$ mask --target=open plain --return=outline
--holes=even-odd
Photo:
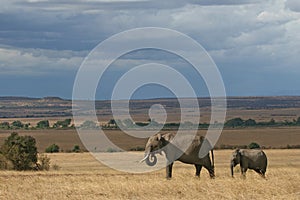
[[[300,150],[265,150],[269,160],[269,164],[266,175],[266,179],[261,178],[260,176],[251,170],[247,172],[246,180],[242,178],[239,172],[238,166],[235,170],[235,178],[230,177],[229,161],[232,150],[216,150],[215,155],[216,179],[210,179],[207,171],[203,168],[200,178],[194,177],[194,166],[175,162],[173,172],[173,177],[170,181],[165,179],[165,169],[147,173],[129,173],[117,171],[103,165],[88,153],[68,153],[48,154],[51,158],[52,165],[59,165],[59,170],[51,170],[47,172],[28,172],[0,171],[0,199],[270,199],[295,200],[300,198]],[[102,153],[108,158],[112,155],[121,153]],[[142,159],[143,153],[137,153]]]
[[[286,126],[270,127],[254,127],[228,128],[224,129],[215,147],[217,148],[247,145],[252,142],[256,142],[262,146],[268,157],[268,167],[265,180],[249,169],[246,179],[242,178],[239,172],[239,167],[235,167],[235,178],[230,177],[229,161],[232,150],[215,150],[215,165],[216,179],[210,179],[207,171],[203,168],[200,179],[194,176],[195,172],[194,166],[175,162],[173,170],[173,176],[172,180],[165,180],[165,169],[144,173],[134,173],[122,172],[112,169],[98,161],[90,153],[69,153],[75,145],[79,145],[81,150],[86,150],[74,128],[60,129],[51,128],[45,129],[0,129],[0,145],[13,132],[17,132],[21,135],[30,135],[35,138],[39,153],[43,153],[48,146],[55,143],[60,147],[60,153],[47,154],[51,159],[51,171],[28,171],[24,172],[8,171],[0,171],[0,199],[277,199],[300,199],[300,149],[281,149],[300,145],[300,126]],[[273,118],[277,121],[291,121],[299,117],[300,97],[266,97],[256,98],[230,98],[228,105],[227,120],[237,117],[254,119],[258,122],[263,121],[269,121]],[[40,120],[49,120],[51,126],[58,120],[63,120],[71,117],[71,102],[59,99],[17,99],[5,98],[0,101],[2,118],[0,122],[7,122],[11,123],[17,119],[34,127]],[[151,100],[133,102],[132,118],[138,121],[147,121],[149,107],[155,103],[164,103],[169,115],[168,122],[179,122],[178,109],[174,100]],[[119,130],[104,130],[106,135],[113,143],[127,151],[138,147],[144,148],[147,138],[142,138],[143,133],[136,133],[142,137],[130,137]],[[98,102],[97,106],[100,122],[107,123],[112,117],[107,106],[110,102]],[[99,154],[107,160],[113,157],[123,158],[115,165],[122,165],[121,160],[126,159],[121,152],[110,153],[109,149],[103,149]],[[201,117],[202,122],[209,122],[208,100],[200,99],[203,103]],[[132,152],[135,156],[136,162],[144,157],[142,152]],[[206,135],[206,130],[202,129],[197,131],[201,135]],[[146,167],[145,162],[139,166]],[[177,130],[168,130],[172,132]]]

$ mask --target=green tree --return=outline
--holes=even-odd
[[[268,123],[268,125],[275,125],[276,123],[276,121],[272,118]]]
[[[65,128],[69,127],[71,123],[71,119],[69,118],[67,119],[66,119],[62,121],[58,121],[52,126],[55,128]]]
[[[253,142],[249,144],[248,147],[250,149],[259,149],[260,147],[260,145],[258,143],[254,142]]]
[[[45,149],[45,152],[48,153],[54,153],[59,152],[59,148],[60,149],[58,145],[57,144],[53,144],[51,145]]]
[[[17,120],[18,121],[13,121],[11,125],[12,125],[12,127],[16,129],[23,128],[24,126],[24,125],[21,121]]]
[[[239,127],[244,125],[244,120],[243,120],[240,118],[234,118],[229,120],[225,123],[225,127],[230,127],[234,128],[235,127]]]
[[[29,136],[20,136],[16,133],[14,132],[5,140],[4,144],[1,148],[1,151],[4,156],[10,161],[11,161],[13,165],[13,169],[18,170],[29,170],[33,168],[36,165],[37,161],[37,154],[36,141],[33,137]]]
[[[257,124],[255,120],[251,119],[249,119],[244,122],[245,126],[255,126]]]
[[[36,127],[39,128],[43,128],[41,129],[45,128],[49,128],[49,121],[47,120],[43,120],[38,122]]]
[[[0,128],[3,129],[9,129],[10,127],[9,122],[1,122],[0,124]]]
[[[108,122],[108,125],[113,126],[117,125],[116,124],[116,121],[114,119],[110,119]]]
[[[72,148],[72,152],[79,153],[81,150],[79,145],[74,145],[73,150]]]

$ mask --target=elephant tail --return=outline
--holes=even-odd
[[[211,149],[211,153],[212,161],[212,166],[214,169],[214,156],[213,149]]]

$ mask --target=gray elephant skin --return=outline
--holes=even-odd
[[[264,179],[267,167],[267,157],[265,153],[262,150],[258,149],[237,149],[232,153],[231,164],[230,162],[231,174],[233,178],[234,176],[233,168],[237,165],[240,164],[241,174],[245,177],[246,172],[249,168],[260,174]]]
[[[159,153],[164,152],[167,160],[166,173],[166,178],[169,179],[172,177],[172,169],[174,161],[177,160],[187,164],[193,164],[196,169],[196,176],[199,178],[202,167],[207,169],[211,178],[214,178],[215,174],[214,173],[214,158],[213,151],[208,140],[207,140],[202,136],[197,135],[193,137],[191,141],[189,137],[185,136],[187,135],[176,136],[176,140],[174,139],[176,133],[171,133],[161,134],[159,133],[154,135],[149,138],[145,148],[144,160],[143,158],[140,162],[146,161],[147,165],[152,166],[156,165],[157,159],[155,154]],[[205,145],[206,151],[208,153],[204,153],[204,155],[199,157],[199,152],[202,145]],[[183,144],[187,144],[191,143],[184,152],[177,147],[181,145],[179,143]],[[178,141],[177,142],[178,145],[174,145],[173,140]],[[211,154],[212,160],[210,158],[209,154],[209,150],[211,150]]]

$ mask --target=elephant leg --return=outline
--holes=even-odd
[[[166,177],[167,179],[171,179],[172,177],[172,169],[173,163],[170,163],[166,168]]]
[[[195,163],[196,173],[195,175],[198,177],[200,177],[200,173],[202,168],[202,165],[196,164]]]
[[[242,166],[241,171],[241,173],[244,178],[245,178],[246,174],[247,168],[243,168]]]
[[[214,169],[212,166],[208,166],[204,165],[204,167],[208,170],[210,177],[211,178],[215,178]]]
[[[261,170],[261,174],[264,179],[265,177],[265,172],[267,171]]]
[[[265,171],[264,171],[260,169],[255,169],[255,173],[256,172],[262,176],[264,179],[265,177]]]

